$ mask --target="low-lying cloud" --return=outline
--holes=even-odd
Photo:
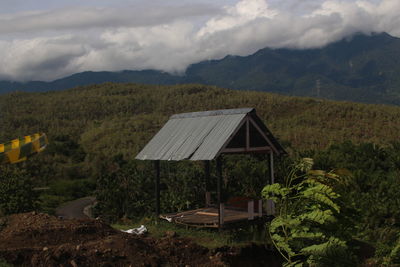
[[[320,47],[357,32],[367,33],[384,31],[395,36],[400,36],[400,1],[396,0],[375,1],[371,0],[347,1],[332,0],[324,1],[303,1],[300,5],[298,0],[242,0],[233,5],[221,8],[204,4],[193,4],[145,6],[129,6],[125,8],[79,7],[42,11],[35,11],[4,15],[0,19],[0,79],[25,81],[30,80],[51,80],[74,73],[89,70],[105,70],[114,71],[126,69],[138,70],[145,69],[154,69],[174,73],[183,73],[188,65],[204,60],[222,58],[228,54],[247,55],[265,47],[280,48],[309,48]]]

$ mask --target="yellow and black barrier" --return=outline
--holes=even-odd
[[[44,150],[48,143],[47,135],[43,133],[34,133],[36,134],[26,136],[22,138],[13,140],[9,142],[4,144],[0,144],[0,164],[12,163],[17,163],[26,160],[30,156],[40,152]]]

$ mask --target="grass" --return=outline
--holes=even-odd
[[[115,229],[125,230],[140,227],[140,225],[145,225],[148,230],[149,235],[156,238],[164,237],[167,231],[174,231],[178,236],[191,239],[196,243],[207,248],[212,249],[225,246],[244,246],[250,243],[266,244],[268,241],[265,236],[265,229],[264,225],[252,226],[248,225],[242,228],[228,229],[220,231],[216,229],[203,229],[188,227],[167,222],[163,220],[157,221],[151,218],[143,218],[135,222],[131,222],[127,221],[112,225]]]

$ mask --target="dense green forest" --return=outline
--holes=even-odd
[[[399,263],[400,237],[400,218],[398,193],[400,189],[400,144],[397,139],[400,128],[400,107],[362,104],[285,96],[267,93],[246,91],[236,91],[195,84],[171,86],[157,86],[108,83],[55,92],[37,93],[14,93],[0,96],[1,142],[36,132],[46,132],[50,143],[44,152],[28,161],[15,165],[2,168],[0,176],[0,211],[5,214],[35,209],[51,213],[62,202],[94,193],[99,201],[96,210],[97,214],[112,222],[122,217],[135,218],[151,214],[153,207],[153,170],[151,162],[139,162],[134,160],[135,156],[168,119],[171,114],[186,112],[228,108],[255,107],[258,114],[290,155],[277,161],[277,179],[282,181],[298,158],[307,157],[314,159],[314,168],[325,170],[336,170],[348,179],[346,186],[332,186],[341,197],[337,199],[342,207],[338,225],[347,232],[348,245],[358,239],[369,243],[375,248],[375,262],[381,264]],[[162,211],[170,211],[196,207],[203,203],[204,178],[202,162],[190,162],[176,163],[162,163]],[[236,195],[260,197],[261,191],[267,182],[268,166],[264,157],[237,156],[224,156],[224,198]],[[47,186],[48,190],[38,191],[31,188]],[[17,197],[12,193],[20,189],[21,193]]]

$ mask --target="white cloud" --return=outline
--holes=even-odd
[[[274,10],[270,9],[266,1],[262,0],[248,0],[239,2],[234,6],[229,6],[225,8],[225,14],[216,17],[209,20],[206,24],[198,33],[198,38],[208,34],[212,34],[221,31],[230,29],[241,26],[256,19],[261,18],[268,18],[272,19],[276,16],[278,12]]]
[[[215,7],[205,6],[206,5],[194,4],[196,5],[170,6],[148,6],[144,7],[138,6],[129,6],[125,8],[99,7],[73,7],[52,10],[23,12],[11,15],[2,15],[0,18],[0,34],[27,32],[60,31],[66,30],[70,31],[77,30],[89,30],[95,28],[135,27],[150,26],[169,23],[181,18],[189,19],[192,17],[216,14],[220,10]]]
[[[2,16],[0,20],[0,77],[17,80],[50,80],[77,72],[88,70],[156,69],[171,72],[183,72],[189,64],[203,60],[221,58],[228,54],[247,55],[265,47],[313,48],[318,47],[360,31],[365,33],[385,31],[396,36],[400,36],[400,0],[367,0],[349,1],[339,0],[315,1],[307,0],[300,2],[296,0],[242,0],[220,9],[202,4],[189,4],[161,6],[131,6],[124,8],[71,8],[48,11],[33,11]]]

